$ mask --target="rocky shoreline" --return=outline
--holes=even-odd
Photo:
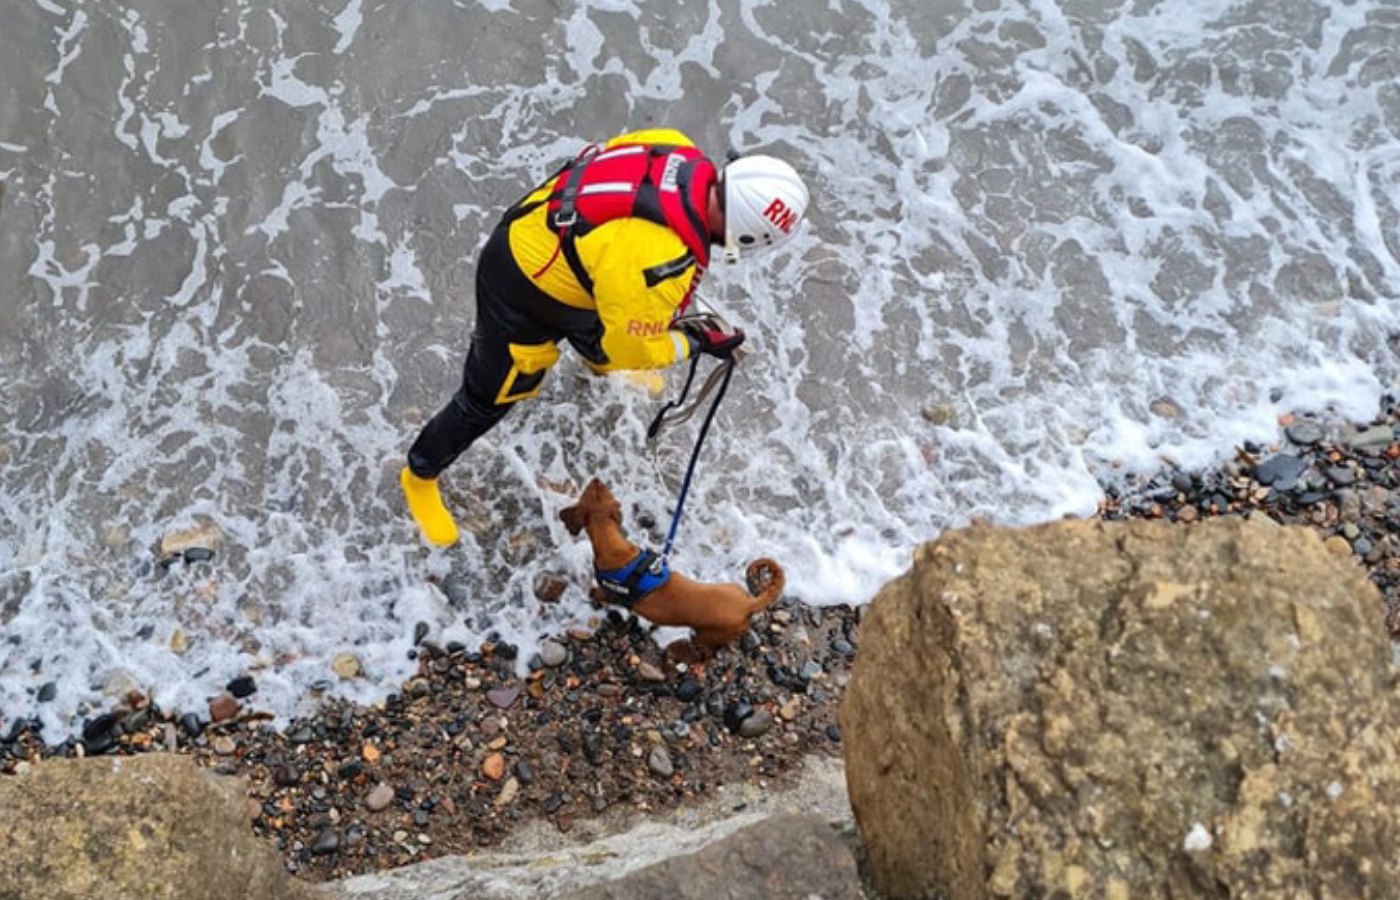
[[[201,711],[164,712],[135,689],[116,707],[86,720],[81,735],[50,746],[25,720],[5,724],[0,734],[0,774],[11,774],[44,757],[165,751],[190,754],[203,766],[249,779],[248,815],[254,832],[276,843],[289,870],[313,881],[339,878],[494,846],[524,822],[544,819],[566,833],[576,822],[625,809],[650,815],[709,796],[721,785],[743,782],[778,785],[795,776],[809,755],[840,755],[836,709],[854,655],[859,611],[847,606],[817,608],[787,596],[758,617],[743,640],[702,662],[660,650],[640,621],[609,610],[593,632],[577,631],[545,641],[520,678],[515,647],[489,641],[476,648],[433,642],[425,624],[414,629],[417,674],[379,704],[367,707],[328,697],[312,715],[277,729],[257,707],[257,683],[251,675],[235,679]]]
[[[788,596],[757,618],[745,639],[701,664],[659,650],[642,624],[609,611],[596,629],[548,639],[520,678],[515,648],[503,643],[439,646],[424,624],[413,633],[419,674],[371,708],[327,698],[313,715],[277,730],[258,709],[255,679],[236,678],[201,711],[161,711],[135,690],[122,703],[86,721],[82,735],[48,745],[27,720],[0,722],[0,775],[13,773],[44,757],[169,751],[191,754],[204,766],[249,779],[248,814],[253,830],[278,846],[288,869],[312,881],[339,878],[494,846],[526,822],[546,821],[563,831],[624,809],[649,816],[713,795],[722,784],[784,784],[808,756],[840,754],[836,712],[856,649],[860,609],[847,606],[816,608]],[[1188,523],[1216,515],[1259,515],[1320,530],[1328,548],[1363,565],[1385,600],[1376,623],[1400,639],[1400,403],[1388,396],[1376,420],[1359,425],[1321,416],[1286,416],[1278,445],[1240,447],[1235,459],[1211,471],[1193,474],[1169,469],[1106,492],[1098,514],[1103,519],[1158,518]]]

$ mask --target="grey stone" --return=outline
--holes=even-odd
[[[656,775],[662,778],[669,778],[675,770],[669,754],[663,746],[657,746],[652,748],[648,758],[649,769]]]
[[[1262,485],[1271,486],[1280,491],[1290,490],[1297,484],[1300,477],[1307,467],[1307,463],[1301,458],[1288,454],[1280,454],[1265,461],[1256,467],[1254,478]]]
[[[738,734],[743,737],[750,738],[761,736],[771,729],[774,723],[774,716],[766,709],[760,708],[740,722],[738,728]]]
[[[335,852],[339,848],[341,839],[338,831],[333,828],[326,828],[319,833],[310,848],[312,853],[316,855],[325,855]]]
[[[1324,438],[1326,433],[1321,424],[1311,419],[1302,419],[1294,422],[1285,428],[1285,434],[1292,443],[1299,446],[1310,446],[1316,444]]]
[[[813,816],[779,816],[754,824],[689,856],[670,859],[615,880],[563,894],[558,900],[709,900],[719,895],[730,900],[852,900],[861,899],[859,878],[851,846],[834,832],[829,824]]]
[[[1362,452],[1371,452],[1383,449],[1395,441],[1395,430],[1393,426],[1387,425],[1378,425],[1363,430],[1353,435],[1348,436],[1343,440],[1349,447]]]
[[[373,812],[377,812],[386,808],[393,802],[395,795],[394,789],[389,785],[381,783],[370,791],[365,800],[366,807]]]
[[[548,640],[541,644],[539,654],[544,666],[554,668],[564,664],[568,657],[568,649],[556,641]]]

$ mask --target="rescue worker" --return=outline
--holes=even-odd
[[[441,496],[437,478],[462,452],[503,418],[515,403],[538,394],[547,371],[560,357],[559,343],[566,340],[594,371],[660,369],[700,353],[726,358],[744,341],[744,333],[677,321],[687,308],[710,259],[711,244],[720,244],[729,261],[790,238],[797,230],[807,207],[809,192],[791,165],[767,155],[738,156],[719,169],[677,129],[651,129],[617,136],[601,147],[590,146],[506,212],[481,251],[476,274],[477,317],[459,391],[424,427],[410,449],[400,480],[410,511],[429,543],[445,547],[457,541],[459,531]]]

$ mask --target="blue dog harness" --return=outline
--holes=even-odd
[[[630,609],[669,580],[671,574],[666,558],[650,550],[642,550],[622,567],[606,571],[595,569],[595,576],[599,585],[608,593],[613,601],[620,605]]]

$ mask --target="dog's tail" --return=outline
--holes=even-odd
[[[749,592],[753,597],[749,614],[752,615],[765,609],[781,596],[785,588],[785,573],[781,566],[772,558],[759,558],[750,563],[746,570],[746,584]]]

